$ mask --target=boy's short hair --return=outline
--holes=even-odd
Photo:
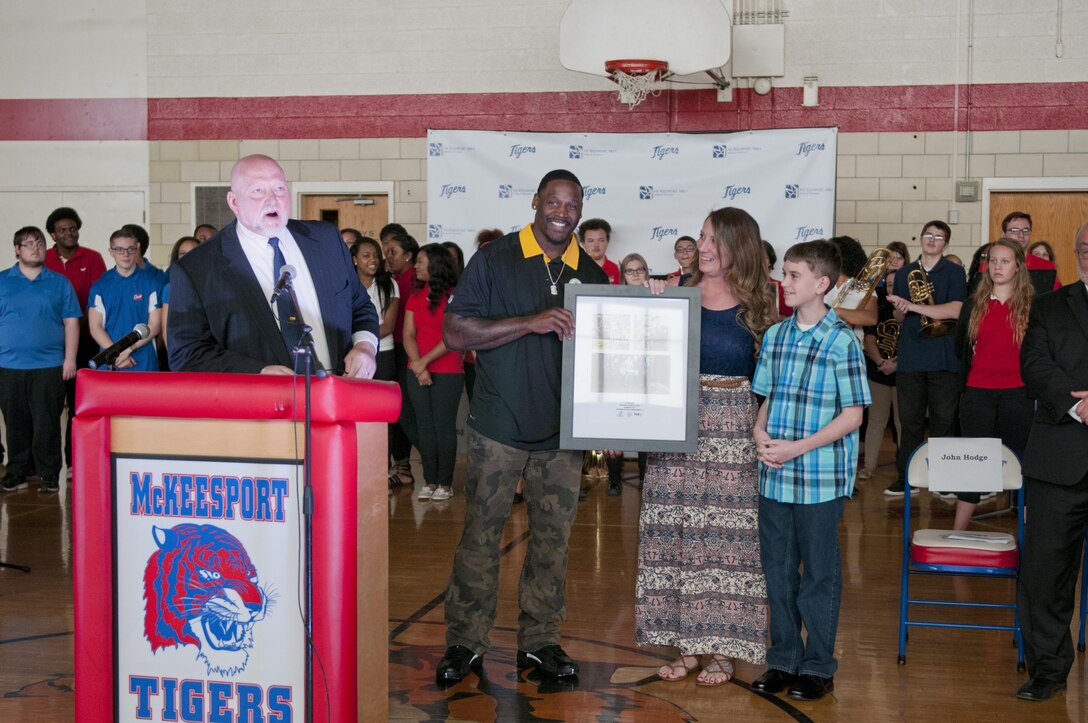
[[[784,261],[807,263],[817,277],[827,276],[830,280],[829,289],[837,283],[840,275],[842,262],[840,253],[836,245],[827,240],[820,239],[796,244],[788,249],[784,257]]]
[[[585,233],[592,230],[600,230],[605,232],[606,242],[610,240],[612,229],[611,225],[605,220],[600,218],[592,218],[583,222],[578,229],[578,236],[580,240],[584,241]]]

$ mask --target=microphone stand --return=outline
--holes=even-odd
[[[306,599],[305,603],[307,648],[305,670],[306,722],[313,722],[313,690],[314,686],[313,659],[313,567],[312,563],[313,547],[313,514],[314,508],[312,478],[312,431],[311,384],[313,376],[323,378],[327,374],[316,354],[311,326],[306,323],[299,305],[293,284],[288,280],[283,291],[289,294],[296,318],[302,332],[299,344],[290,351],[295,363],[294,368],[297,374],[299,359],[303,360],[304,390],[304,455],[303,478],[303,513],[307,519],[305,531],[305,581]]]

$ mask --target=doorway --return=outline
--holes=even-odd
[[[364,235],[377,239],[381,228],[389,221],[388,196],[384,194],[358,194],[347,196],[339,194],[301,194],[301,219],[306,220],[321,220],[334,224],[338,229],[351,228],[356,229]]]

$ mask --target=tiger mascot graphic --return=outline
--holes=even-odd
[[[266,591],[258,583],[257,571],[241,542],[231,534],[214,525],[180,524],[172,528],[152,527],[152,535],[159,549],[150,556],[144,572],[145,635],[155,653],[161,648],[194,645],[198,650],[197,658],[205,663],[209,674],[230,676],[245,670],[253,644],[252,627],[266,616],[268,602]]]

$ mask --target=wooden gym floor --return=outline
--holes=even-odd
[[[482,678],[471,674],[463,683],[444,690],[434,685],[433,667],[444,651],[442,596],[463,517],[462,468],[458,470],[454,499],[441,503],[417,501],[409,488],[398,488],[390,498],[389,719],[400,721],[852,721],[1088,721],[1088,661],[1079,653],[1066,692],[1043,704],[1018,701],[1013,694],[1027,677],[1015,670],[1015,651],[1008,633],[915,628],[903,667],[896,663],[902,500],[886,501],[881,492],[894,478],[893,465],[884,463],[848,505],[840,531],[843,557],[844,595],[837,642],[839,664],[834,695],[810,704],[756,693],[748,686],[763,669],[740,662],[733,683],[716,688],[696,687],[693,675],[681,682],[660,682],[654,675],[655,668],[674,657],[671,650],[635,647],[633,636],[633,601],[639,493],[631,462],[622,497],[606,497],[604,480],[588,479],[589,495],[581,504],[571,540],[564,647],[582,666],[577,686],[556,685],[518,671],[514,665],[517,585],[527,532],[524,505],[516,505],[507,528],[502,564],[499,612]],[[74,711],[72,626],[71,511],[69,494],[38,496],[34,483],[29,490],[0,495],[0,560],[33,566],[32,574],[0,568],[0,721],[44,722],[72,720]],[[1012,596],[1010,582],[968,581],[954,588],[948,580],[924,580],[934,589],[949,589],[962,599],[981,592]],[[953,507],[925,494],[914,497],[924,526],[951,526]],[[1009,529],[1011,514],[976,523],[977,529]],[[1001,503],[991,500],[979,510],[993,509]],[[892,461],[887,446],[881,461]]]

